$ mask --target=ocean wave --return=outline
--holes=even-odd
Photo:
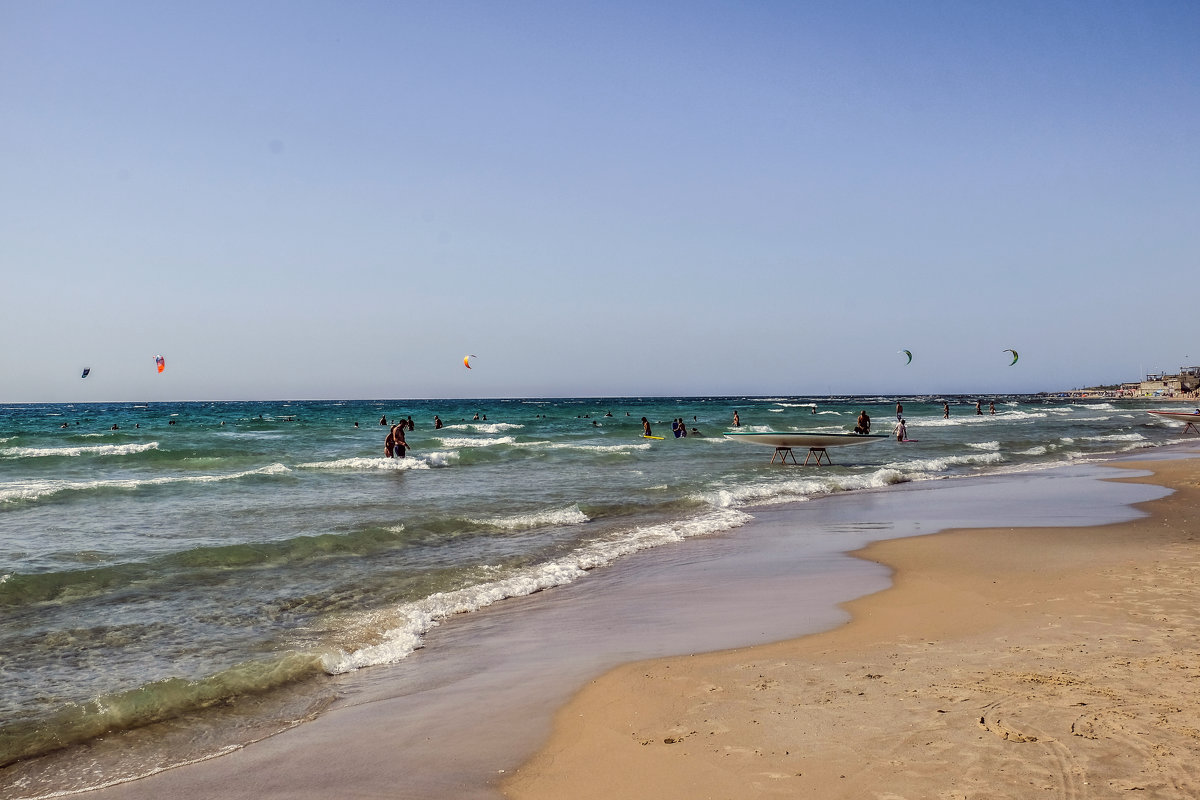
[[[470,430],[478,433],[491,434],[499,433],[505,431],[522,429],[526,426],[522,424],[508,423],[469,422],[444,425],[442,430]]]
[[[220,701],[246,694],[259,693],[320,674],[321,666],[316,655],[290,652],[277,660],[245,663],[197,681],[169,678],[81,703],[71,703],[49,717],[0,724],[0,740],[6,743],[0,753],[0,768],[20,759],[31,758],[73,744],[81,743],[113,731],[130,730],[175,718],[187,712],[209,707]],[[43,797],[61,796],[63,792]]]
[[[1093,410],[1115,410],[1115,406],[1110,403],[1104,402],[1102,403],[1073,403],[1069,405],[1074,408],[1079,408]]]
[[[571,450],[584,452],[605,453],[627,453],[637,450],[648,450],[653,446],[647,442],[634,442],[612,445],[595,445],[542,441],[518,443],[514,445],[521,448],[553,450]]]
[[[524,530],[550,526],[576,525],[590,522],[590,518],[580,510],[577,504],[566,508],[556,509],[498,517],[476,518],[467,518],[468,522],[478,525],[506,530]]]
[[[1085,441],[1102,442],[1125,442],[1146,441],[1146,437],[1139,433],[1130,433],[1126,434],[1113,434],[1098,436],[1082,437]]]
[[[515,444],[515,439],[510,436],[504,436],[502,437],[489,438],[469,437],[439,437],[439,441],[445,446],[450,447],[488,447],[496,445],[510,445]]]
[[[998,452],[986,452],[977,454],[916,459],[902,462],[892,462],[886,466],[906,473],[932,473],[943,472],[956,466],[998,464],[1005,460],[1003,455]]]
[[[574,581],[593,569],[607,565],[626,555],[692,537],[717,533],[745,524],[751,517],[743,512],[726,509],[707,513],[697,517],[622,531],[604,540],[584,545],[563,558],[522,569],[510,576],[448,592],[440,592],[386,611],[363,615],[345,632],[349,637],[361,641],[379,640],[377,644],[326,654],[321,661],[328,674],[339,674],[370,666],[395,662],[404,658],[421,647],[424,634],[447,618],[486,607],[507,598],[525,596]]]
[[[767,505],[805,500],[812,497],[846,491],[885,487],[910,480],[909,476],[895,469],[885,467],[866,474],[848,475],[829,474],[816,478],[803,478],[784,481],[766,481],[702,492],[694,498],[720,508],[735,508],[751,505]]]
[[[84,445],[72,447],[54,447],[46,448],[22,447],[0,448],[0,456],[11,458],[62,457],[72,457],[88,455],[106,456],[111,455],[129,455],[159,449],[159,442],[135,443],[119,445]]]
[[[1048,451],[1048,447],[1043,445],[1039,445],[1025,450],[1019,451],[1015,454],[1021,455],[1038,456],[1046,454]]]
[[[295,465],[297,469],[348,471],[398,471],[428,469],[435,467],[447,466],[457,458],[457,452],[432,452],[419,455],[407,455],[401,458],[371,457],[354,457],[317,462],[307,462]]]
[[[1000,443],[997,441],[988,441],[990,442],[967,443],[966,446],[977,450],[994,451],[1000,450]]]
[[[1000,417],[1003,421],[1009,421],[1017,419],[1023,420],[1030,419],[1044,419],[1049,415],[1045,412],[1041,411],[1036,412],[1018,411],[1002,411],[993,416]]]
[[[111,489],[134,491],[146,487],[185,483],[211,483],[242,479],[248,477],[284,474],[292,471],[287,466],[277,463],[256,469],[221,475],[168,476],[140,479],[115,479],[88,481],[31,480],[0,483],[0,506],[11,503],[39,500],[64,493]]]

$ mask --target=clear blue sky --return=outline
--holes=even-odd
[[[1085,386],[1200,362],[1196,285],[1200,256],[1200,2],[157,2],[0,2],[0,401],[39,401],[683,394],[1020,392]],[[1010,368],[1005,347],[1022,353]]]

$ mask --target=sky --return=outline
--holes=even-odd
[[[0,402],[596,396],[1005,393],[1051,391],[1129,380],[1200,363],[1195,291],[1200,246],[1200,4],[1193,2],[623,2],[126,1],[0,0]]]

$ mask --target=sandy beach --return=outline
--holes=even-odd
[[[853,621],[827,632],[764,646],[628,664],[590,683],[556,717],[553,735],[536,756],[509,777],[502,788],[512,800],[559,798],[914,798],[1118,797],[1195,798],[1200,792],[1200,458],[1120,464],[1154,471],[1151,477],[1129,477],[1113,469],[1113,480],[1162,484],[1175,490],[1170,496],[1143,504],[1144,519],[1097,527],[971,529],[877,542],[855,554],[893,570],[892,587],[846,604]]]

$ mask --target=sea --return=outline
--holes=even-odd
[[[573,582],[637,553],[694,537],[735,536],[757,511],[845,492],[880,491],[911,482],[954,480],[1091,462],[1180,441],[1181,425],[1146,413],[1163,402],[1038,397],[666,397],[48,404],[0,405],[0,783],[6,796],[47,796],[119,782],[145,767],[130,760],[88,761],[88,768],[52,768],[120,733],[155,728],[155,739],[172,741],[164,768],[255,740],[321,713],[322,683],[334,676],[400,662],[424,647],[428,632],[488,606]],[[736,411],[742,431],[850,432],[861,410],[872,416],[874,433],[891,433],[901,402],[911,442],[889,439],[829,451],[829,466],[779,466],[771,449],[726,438]],[[404,458],[384,457],[387,426],[403,418],[413,421]],[[643,438],[643,416],[663,439]],[[683,420],[689,435],[674,437],[672,420]]]

